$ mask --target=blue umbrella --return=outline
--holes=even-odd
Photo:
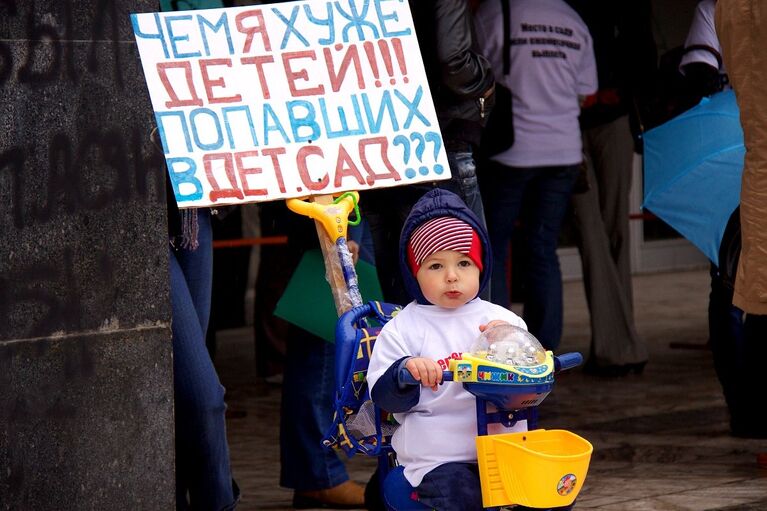
[[[730,90],[705,98],[696,106],[644,134],[644,201],[642,206],[663,220],[700,249],[714,264],[718,264],[719,247],[728,219],[740,202],[741,177],[745,150],[735,94]]]

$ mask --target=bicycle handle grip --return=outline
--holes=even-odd
[[[399,383],[403,385],[416,386],[422,384],[415,379],[412,375],[409,370],[403,367],[399,372],[398,379]],[[443,371],[443,381],[453,381],[453,372],[449,371]]]
[[[563,371],[580,365],[583,361],[582,355],[578,352],[572,352],[559,355],[554,357],[555,372]]]

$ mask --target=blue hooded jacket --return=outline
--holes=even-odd
[[[404,223],[399,242],[400,268],[407,292],[420,304],[427,305],[432,304],[423,296],[417,281],[408,264],[407,250],[408,242],[413,231],[425,222],[433,218],[445,216],[457,218],[467,223],[475,230],[482,245],[482,259],[483,269],[481,273],[478,294],[486,287],[490,279],[492,268],[492,255],[487,232],[478,219],[459,196],[449,191],[438,188],[434,188],[426,193],[416,202]]]

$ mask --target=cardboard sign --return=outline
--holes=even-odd
[[[222,9],[132,14],[132,23],[176,200],[182,208],[253,202],[409,184],[450,178],[449,168],[408,5],[404,0],[314,0]]]

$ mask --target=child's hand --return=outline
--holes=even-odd
[[[491,328],[501,325],[510,324],[506,321],[502,320],[492,320],[486,324],[480,325],[479,328],[480,332],[483,332],[488,329]]]
[[[442,381],[442,370],[438,363],[431,359],[418,357],[408,359],[404,367],[410,372],[414,379],[418,381],[425,387],[431,387],[432,391],[437,391],[439,385]]]

